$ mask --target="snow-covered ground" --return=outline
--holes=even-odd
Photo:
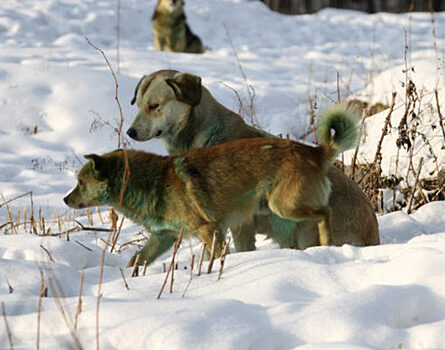
[[[160,267],[170,259],[171,251],[149,267],[145,277],[127,278],[130,290],[126,290],[118,268],[124,266],[136,248],[130,247],[118,253],[106,254],[102,300],[100,306],[100,348],[181,349],[370,349],[445,349],[445,274],[445,203],[437,202],[426,205],[410,216],[400,211],[379,218],[382,247],[319,247],[301,251],[279,250],[269,241],[259,240],[259,251],[228,255],[222,280],[216,281],[217,274],[194,276],[184,299],[182,294],[189,277],[190,245],[197,256],[200,242],[186,240],[180,251],[173,295],[165,291],[160,301],[155,299],[164,277]],[[125,117],[124,130],[130,125],[137,108],[129,104],[140,76],[165,67],[196,73],[219,101],[237,111],[238,99],[230,87],[249,100],[233,47],[255,92],[254,108],[261,128],[299,138],[308,130],[309,95],[320,109],[338,100],[337,83],[343,100],[350,96],[389,104],[392,91],[399,91],[393,125],[395,131],[404,110],[404,97],[405,65],[423,98],[423,132],[430,138],[437,161],[424,146],[415,153],[414,166],[423,155],[425,177],[445,162],[440,129],[434,116],[435,104],[433,89],[438,88],[443,114],[445,110],[444,88],[445,13],[435,13],[435,36],[430,13],[368,15],[356,12],[327,9],[310,16],[285,16],[272,12],[259,1],[237,0],[189,0],[185,6],[190,27],[211,50],[202,55],[177,54],[154,51],[150,19],[156,1],[125,0],[121,7],[119,95]],[[85,153],[100,153],[117,148],[115,130],[119,114],[114,97],[114,81],[101,55],[85,42],[85,36],[104,51],[116,71],[116,0],[2,0],[0,8],[0,191],[7,199],[32,190],[35,210],[39,205],[53,233],[59,228],[49,220],[67,211],[61,198],[75,183],[75,174]],[[40,268],[57,289],[41,300],[40,348],[56,349],[74,347],[73,338],[56,301],[60,301],[68,319],[74,319],[81,269],[85,270],[82,303],[76,334],[84,348],[95,348],[96,301],[101,249],[106,233],[82,232],[72,233],[70,242],[53,237],[37,238],[19,229],[19,235],[0,235],[0,300],[4,305],[15,349],[36,348]],[[387,110],[367,122],[360,160],[372,160]],[[383,171],[391,172],[396,131],[384,140]],[[141,228],[126,221],[120,240],[121,244],[142,237],[135,235]],[[132,147],[165,154],[162,144],[152,141],[144,143],[130,143]],[[28,197],[9,203],[14,218],[30,202]],[[5,323],[0,320],[0,348],[9,348]],[[0,225],[8,219],[5,206],[0,208]],[[41,245],[47,249],[55,262],[51,263]],[[401,173],[408,165],[400,161]],[[100,225],[96,213],[94,225]]]

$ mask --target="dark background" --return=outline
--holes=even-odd
[[[261,0],[265,3],[272,9],[287,14],[298,14],[313,13],[323,8],[328,7],[357,10],[372,13],[384,11],[385,12],[399,13],[413,11],[445,11],[445,0]]]

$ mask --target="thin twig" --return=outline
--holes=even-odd
[[[121,1],[119,0],[117,0],[117,16],[116,35],[116,52],[117,70],[118,75],[120,72],[120,23]]]
[[[385,120],[384,126],[382,130],[382,133],[378,142],[376,152],[373,163],[373,167],[377,162],[381,153],[381,151],[382,143],[384,138],[387,134],[387,130],[394,107],[395,103],[395,99],[397,94],[398,93],[394,92],[392,94],[392,102],[387,116]]]
[[[255,96],[255,92],[252,86],[248,84],[247,76],[245,73],[232,40],[230,33],[227,26],[224,23],[223,25],[225,29],[228,41],[232,49],[237,62],[238,67],[243,78],[245,85],[249,98],[250,105],[249,106],[250,112],[251,124],[255,126],[259,126],[259,124],[255,111],[253,104],[253,103]]]
[[[106,232],[109,232],[113,230],[106,228],[93,227],[85,226],[79,221],[77,220],[73,220],[80,226],[81,230],[88,231]]]
[[[218,281],[219,281],[222,275],[225,261],[226,256],[229,251],[230,242],[230,238],[229,236],[228,242],[224,242],[224,245],[222,254],[220,260],[220,268],[218,276]]]
[[[104,225],[104,223],[101,213],[99,209],[100,208],[96,206],[96,212],[102,225]]]
[[[94,251],[82,243],[76,240],[74,242],[79,245],[85,249],[89,251]]]
[[[116,234],[113,238],[112,243],[110,250],[110,252],[113,252],[118,240],[119,236],[120,235],[123,224],[125,218],[123,215],[118,229]]]
[[[190,270],[190,274],[188,282],[186,286],[182,295],[183,299],[184,298],[187,291],[192,281],[193,274],[193,270],[194,266],[195,255],[192,255],[191,257]]]
[[[359,133],[356,146],[351,162],[351,168],[350,179],[354,180],[355,178],[355,170],[357,159],[358,154],[360,146],[360,144],[364,129],[364,122],[366,117],[366,113],[364,109],[362,112],[361,125],[360,123]]]
[[[431,15],[432,30],[433,42],[435,53],[436,68],[438,73],[439,73],[440,69],[441,69],[440,64],[437,41],[436,26],[436,22],[434,14],[434,8],[432,0],[429,0],[429,7]],[[440,80],[439,76],[438,75],[436,84],[438,85]]]
[[[2,313],[8,338],[10,349],[10,350],[14,350],[13,349],[12,335],[7,321],[7,318],[4,304],[3,300],[1,303]]]
[[[230,89],[234,92],[237,97],[239,105],[238,111],[238,115],[239,113],[241,116],[242,111],[243,103],[239,94],[236,90],[227,84],[223,82],[221,82],[222,84]]]
[[[338,71],[336,72],[337,74],[337,103],[341,103],[341,99],[340,86],[340,75]]]
[[[33,197],[33,193],[31,190],[30,194],[30,198],[31,212],[30,222],[31,221],[30,229],[30,233],[38,234],[35,226],[34,215],[34,208]]]
[[[148,260],[144,260],[144,262],[142,272],[142,276],[145,276],[146,275],[146,271],[148,264]]]
[[[178,237],[177,241],[174,246],[174,249],[170,265],[166,275],[164,281],[158,294],[157,299],[161,299],[160,298],[167,282],[169,275],[170,271],[173,270],[174,265],[175,257],[181,241],[182,240],[183,230],[182,228]]]
[[[124,120],[122,108],[118,96],[118,83],[117,78],[103,50],[100,49],[94,45],[86,38],[87,42],[95,49],[101,53],[104,58],[113,77],[115,84],[115,99],[118,106],[120,116],[118,130],[117,129],[118,137],[118,149],[122,148],[121,147],[122,128]],[[96,307],[96,350],[99,350],[99,310],[103,277],[103,271],[105,255],[105,251],[110,243],[111,237],[111,231],[108,236],[107,243],[104,248],[101,255],[101,261],[99,277],[98,289],[98,293]],[[125,143],[123,152],[125,164],[119,201],[118,211],[121,207],[125,191],[130,175],[130,170],[129,166],[127,153],[125,149]]]
[[[140,238],[142,239],[137,239],[126,242],[119,245],[119,249],[117,250],[122,251],[122,248],[128,246],[136,244],[136,243],[146,241],[146,238]]]
[[[372,164],[370,172],[369,187],[369,196],[372,204],[377,208],[376,198],[375,197],[378,193],[378,184],[379,178],[381,171],[381,156],[382,158],[381,152],[383,140],[386,135],[388,131],[388,127],[390,124],[391,116],[393,112],[397,93],[393,91],[392,98],[392,102],[390,107],[389,112],[385,120],[384,125],[381,136],[378,142],[374,160]]]
[[[9,206],[3,194],[4,193],[0,193],[1,196],[6,206],[7,213],[8,217],[8,221],[10,224],[12,233],[17,233],[16,229],[15,231],[14,221],[12,217],[11,211]]]
[[[37,324],[37,330],[36,345],[36,349],[39,350],[40,346],[40,331],[41,319],[41,315],[42,297],[44,296],[45,292],[45,286],[43,270],[39,267],[40,277],[40,287],[38,303]]]
[[[138,265],[140,257],[140,254],[137,254],[133,265],[132,268],[130,275],[130,277],[133,277],[138,276],[139,268],[138,270]]]
[[[8,287],[9,294],[11,294],[15,291],[14,290],[9,281],[8,278],[5,277],[5,280]]]
[[[443,120],[443,116],[440,109],[440,105],[438,93],[438,89],[435,89],[434,91],[435,95],[437,110],[439,118],[441,128],[444,140],[445,143],[445,129]]]
[[[423,163],[423,157],[421,157],[419,161],[418,169],[416,174],[415,181],[412,187],[411,194],[409,200],[407,209],[407,213],[410,214],[411,212],[412,203],[414,198],[415,192],[420,175]]]
[[[84,270],[81,270],[80,281],[79,291],[77,308],[76,311],[74,325],[74,329],[77,330],[78,321],[78,317],[80,314],[82,310],[82,294],[84,275]]]
[[[217,240],[217,236],[218,234],[216,230],[213,234],[213,239],[212,243],[210,259],[207,272],[209,274],[211,273],[215,257],[216,244]]]
[[[60,235],[65,234],[67,235],[69,233],[78,232],[82,231],[81,227],[76,226],[76,227],[71,228],[66,230],[62,232],[58,232],[46,234],[45,235],[41,234],[39,234],[37,235],[41,237],[46,236],[51,237],[62,236]],[[70,240],[68,239],[67,239],[68,241]]]
[[[123,280],[125,286],[127,290],[131,290],[130,289],[126,281],[123,270],[122,268],[119,268],[121,276]]]
[[[11,202],[21,198],[28,195],[32,194],[32,191],[30,191],[25,193],[24,193],[13,198],[3,202],[4,203],[0,204],[0,208],[5,205]]]
[[[93,48],[101,53],[107,64],[110,70],[115,82],[115,99],[118,106],[120,116],[121,116],[117,132],[118,132],[118,149],[120,149],[121,143],[121,138],[123,123],[123,113],[122,108],[120,102],[118,98],[118,83],[117,78],[112,68],[110,63],[107,58],[103,50],[99,48],[92,43],[90,41],[86,36],[85,38],[89,45],[93,47]]]
[[[70,331],[70,333],[76,345],[79,350],[82,350],[83,348],[74,328],[72,327],[70,322],[67,316],[64,308],[61,302],[61,299],[59,295],[52,284],[53,283],[47,283],[48,287],[53,295],[60,312],[66,324]]]
[[[50,261],[54,263],[55,262],[50,253],[48,249],[47,249],[41,244],[40,243],[40,247],[48,256]]]
[[[171,269],[171,275],[169,291],[170,295],[173,291],[174,276],[175,266],[175,260],[176,254],[173,254],[172,260],[173,266]],[[178,242],[176,242],[174,246],[174,250],[175,252],[177,251],[179,247]]]
[[[202,246],[199,259],[197,272],[197,276],[200,276],[201,274],[201,270],[204,257],[207,243],[203,241]]]
[[[308,94],[308,99],[310,107],[310,123],[306,132],[303,136],[303,140],[305,140],[306,136],[312,132],[313,136],[313,140],[314,144],[318,144],[316,123],[315,121],[316,117],[314,103],[313,104],[312,98],[310,94]]]

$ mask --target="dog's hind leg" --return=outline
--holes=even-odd
[[[320,214],[323,218],[318,223],[319,236],[320,244],[325,246],[333,244],[332,243],[332,231],[331,220],[332,212],[331,207],[327,206],[320,209]]]
[[[146,259],[149,264],[151,263],[162,254],[172,247],[177,238],[177,233],[173,231],[165,230],[160,231],[152,233],[150,237],[144,247],[133,256],[127,265],[127,267],[133,266],[135,260],[137,255],[140,254],[139,264],[142,265]]]
[[[291,204],[287,201],[280,200],[276,195],[271,197],[268,203],[272,212],[283,218],[297,221],[308,220],[317,223],[320,245],[331,245],[331,210],[330,206],[312,207],[305,205]]]
[[[233,239],[235,246],[237,252],[250,251],[255,250],[255,233],[256,228],[254,222],[247,222],[249,223],[244,223],[236,226],[235,228],[231,228]]]

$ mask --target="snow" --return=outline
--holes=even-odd
[[[180,250],[172,295],[166,288],[160,300],[156,298],[164,278],[162,263],[170,264],[171,250],[148,267],[146,276],[129,278],[130,269],[123,269],[130,290],[126,290],[120,271],[135,251],[136,245],[123,247],[116,253],[106,253],[100,308],[100,348],[141,349],[438,349],[445,348],[445,274],[445,202],[432,202],[409,215],[402,211],[379,216],[381,247],[316,247],[301,251],[278,249],[273,242],[258,235],[256,252],[232,253],[227,257],[221,281],[217,281],[218,261],[212,274],[194,275],[185,297],[181,297],[189,280],[191,250],[198,256],[201,243],[186,239]],[[234,53],[234,47],[249,83],[255,90],[254,108],[261,128],[298,139],[306,133],[310,118],[309,94],[317,106],[316,112],[337,100],[337,73],[341,99],[355,97],[390,104],[392,91],[398,91],[391,132],[384,140],[382,168],[387,175],[394,169],[398,123],[404,112],[405,100],[401,83],[406,80],[405,67],[415,67],[409,73],[422,97],[422,131],[430,138],[437,162],[427,147],[418,144],[413,160],[414,166],[424,157],[423,177],[432,175],[445,161],[441,131],[431,111],[436,109],[433,90],[438,87],[442,114],[445,110],[444,79],[445,13],[435,13],[435,37],[429,13],[368,15],[351,11],[326,9],[314,15],[286,16],[272,12],[259,1],[239,0],[193,0],[185,4],[189,25],[210,49],[203,55],[176,54],[154,51],[150,20],[156,1],[121,1],[119,97],[125,118],[123,131],[128,128],[137,109],[129,104],[140,76],[159,69],[170,68],[197,74],[220,102],[238,111],[238,98],[230,88],[234,88],[248,105],[248,93]],[[65,229],[74,226],[69,219],[77,216],[63,205],[62,198],[75,184],[75,175],[84,154],[105,152],[117,148],[115,130],[120,116],[114,98],[115,83],[101,55],[84,41],[85,36],[104,51],[116,71],[116,1],[72,0],[3,0],[0,8],[0,191],[6,199],[33,190],[35,216],[39,206],[51,232],[58,232],[57,216],[64,214],[70,222],[61,224]],[[0,300],[4,305],[15,349],[36,348],[39,293],[41,285],[40,268],[50,285],[48,296],[41,299],[40,348],[53,349],[76,347],[70,332],[78,302],[80,275],[84,270],[82,304],[76,334],[84,349],[96,348],[96,307],[101,256],[107,233],[87,231],[71,232],[69,241],[55,237],[37,237],[21,227],[18,234],[0,235]],[[372,162],[387,111],[366,120],[364,144],[360,148],[359,160]],[[125,220],[119,243],[140,239],[139,226]],[[152,141],[144,143],[129,142],[131,147],[166,154],[161,142]],[[29,196],[9,203],[14,217],[29,204]],[[0,348],[10,348],[3,319],[0,323]],[[407,172],[407,152],[400,150],[399,174]],[[7,221],[7,210],[0,207],[0,223]],[[83,224],[88,223],[82,211],[77,215]],[[405,40],[410,44],[405,65]],[[59,305],[66,313],[70,326],[65,322]],[[101,226],[96,213],[93,226]],[[108,226],[106,211],[101,212]]]
[[[377,349],[411,348],[438,349],[444,346],[443,330],[445,319],[443,268],[445,261],[445,226],[442,220],[428,219],[428,224],[421,224],[422,219],[433,217],[434,213],[445,211],[443,201],[423,206],[421,215],[406,216],[417,224],[417,237],[405,240],[402,234],[406,229],[401,220],[388,221],[380,217],[381,228],[394,238],[394,242],[375,247],[314,247],[304,251],[268,249],[253,252],[229,254],[221,280],[217,282],[217,273],[194,276],[185,297],[181,297],[189,278],[190,249],[187,241],[180,251],[172,295],[166,289],[160,300],[156,298],[165,275],[161,270],[161,262],[169,262],[168,254],[148,268],[147,276],[128,278],[129,269],[125,270],[130,290],[126,290],[119,271],[114,265],[123,265],[125,260],[106,260],[102,300],[100,308],[101,342],[103,347],[130,348],[206,349],[212,347],[219,349],[277,349],[298,348]],[[10,295],[4,282],[0,288],[1,299],[5,304],[15,344],[25,348],[34,347],[40,277],[38,268],[42,267],[46,274],[56,279],[63,290],[63,306],[72,318],[76,308],[81,268],[85,273],[82,299],[83,310],[79,317],[78,336],[85,348],[92,348],[95,343],[94,331],[100,248],[90,252],[75,243],[52,237],[37,238],[24,233],[2,237],[0,241],[0,271],[15,290]],[[60,312],[50,291],[48,298],[42,298],[41,338],[45,348],[60,348],[61,344],[72,344],[68,329],[60,319]],[[49,250],[55,263],[51,263],[40,245]],[[2,336],[0,346],[7,347],[6,338]],[[196,253],[200,244],[193,242],[193,249]],[[431,226],[437,227],[433,234]]]

